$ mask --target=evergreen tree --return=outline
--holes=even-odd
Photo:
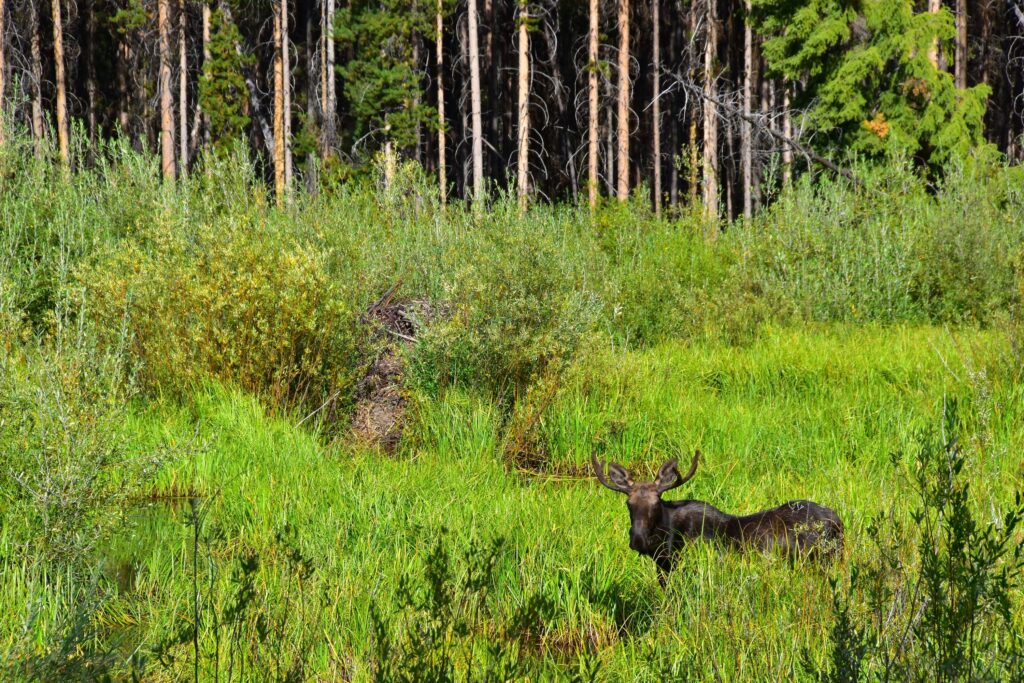
[[[209,46],[210,59],[204,62],[199,89],[200,105],[208,122],[210,138],[216,149],[221,150],[246,132],[249,122],[244,106],[247,91],[242,69],[253,62],[252,56],[238,54],[234,46],[242,41],[238,29],[219,9],[211,13],[211,30]]]
[[[411,147],[415,143],[418,126],[436,127],[436,109],[423,103],[421,67],[413,59],[414,36],[432,32],[435,8],[431,3],[408,0],[385,0],[378,2],[356,0],[339,12],[334,24],[336,38],[341,46],[349,51],[350,59],[336,68],[343,81],[343,90],[353,122],[352,140],[357,142],[369,140],[373,146],[381,146],[388,140],[398,149]]]
[[[936,13],[914,12],[914,0],[808,0],[797,3],[772,0],[753,0],[756,22],[766,38],[762,49],[770,74],[804,84],[793,104],[807,109],[809,127],[824,134],[817,139],[826,140],[832,154],[852,151],[876,158],[903,153],[934,169],[985,145],[982,127],[989,87],[984,84],[961,90],[955,88],[952,75],[937,68],[928,56],[936,38],[946,41],[954,35],[953,20],[947,8]]]

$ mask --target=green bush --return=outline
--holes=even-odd
[[[96,545],[121,524],[122,507],[154,475],[165,458],[164,454],[134,452],[122,428],[133,388],[126,378],[124,355],[115,347],[105,350],[98,348],[88,330],[59,327],[50,343],[30,343],[11,353],[0,352],[0,510],[8,537],[29,556],[74,571],[92,552]]]
[[[1020,169],[1003,167],[973,168],[951,171],[940,188],[932,188],[906,168],[864,170],[864,187],[855,187],[846,182],[806,176],[748,227],[736,226],[734,238],[741,253],[742,274],[770,298],[812,320],[976,322],[986,324],[1013,299],[1013,257],[1024,240],[1024,199],[1020,190]]]
[[[805,665],[818,681],[854,682],[862,680],[944,681],[1019,680],[1024,662],[1024,640],[1016,628],[1024,583],[1024,543],[1018,531],[1024,514],[1024,499],[1019,491],[999,515],[994,508],[979,515],[971,502],[969,460],[958,439],[961,428],[955,403],[944,407],[943,425],[922,434],[914,457],[912,479],[920,500],[907,525],[879,518],[868,527],[868,535],[879,548],[878,559],[853,565],[848,586],[833,585],[836,616],[830,635],[830,661],[824,671]],[[916,550],[907,562],[900,557],[907,546]]]
[[[580,265],[566,258],[566,249],[554,230],[540,221],[524,221],[517,227],[498,220],[487,226],[479,226],[479,239],[474,241],[469,252],[462,254],[462,267],[454,273],[443,298],[452,306],[452,316],[435,324],[425,333],[416,353],[417,377],[428,385],[475,384],[505,399],[519,394],[544,373],[559,370],[575,355],[585,334],[593,329],[598,312],[598,300],[578,272]]]
[[[180,396],[207,379],[216,379],[262,395],[283,406],[314,403],[339,390],[346,396],[362,357],[360,330],[351,288],[325,271],[323,253],[307,245],[292,230],[247,220],[243,217],[224,217],[188,230],[158,223],[138,230],[136,236],[107,251],[76,274],[85,292],[85,315],[96,321],[103,341],[110,344],[123,328],[127,331],[129,354],[137,361],[140,386],[146,390]]]

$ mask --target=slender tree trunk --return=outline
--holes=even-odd
[[[53,28],[56,89],[56,116],[59,154],[62,164],[66,165],[70,164],[69,137],[69,127],[66,97],[66,83],[64,57],[62,12],[61,0],[52,0]]]
[[[289,8],[288,0],[281,0],[281,43],[282,75],[283,137],[282,141],[284,157],[284,177],[286,192],[291,192],[293,176],[291,138],[291,120],[292,114],[291,101],[291,72],[290,49]]]
[[[744,31],[744,54],[743,111],[746,118],[741,123],[741,156],[743,195],[743,214],[746,219],[751,219],[753,212],[753,135],[752,126],[749,119],[752,115],[753,99],[753,88],[755,79],[754,68],[755,63],[754,58],[753,33],[751,23],[751,15],[752,11],[751,0],[745,0]]]
[[[606,127],[607,147],[605,155],[606,165],[606,173],[605,173],[608,196],[614,196],[616,189],[615,184],[617,179],[615,166],[616,158],[615,133],[615,113],[610,107],[607,109],[606,122]],[[615,96],[614,87],[609,83],[607,98],[608,102]]]
[[[6,84],[5,76],[6,72],[5,19],[6,6],[5,0],[0,0],[0,147],[5,143],[5,111],[4,104]]]
[[[488,79],[488,123],[486,129],[492,142],[499,140],[498,131],[499,103],[499,85],[502,81],[494,50],[496,20],[496,7],[498,3],[493,0],[484,0],[482,16],[486,27],[481,69]],[[484,173],[488,175],[498,162],[498,155],[492,147],[485,158]]]
[[[474,204],[482,202],[484,194],[482,128],[481,113],[480,56],[479,52],[477,0],[468,0],[469,57],[471,81],[471,115],[472,137],[473,193]]]
[[[412,65],[414,73],[420,73],[420,36],[418,31],[414,31],[411,40],[411,55]],[[415,126],[414,157],[417,163],[422,164],[421,152],[422,144],[422,130],[421,122],[417,114]],[[413,92],[413,99],[412,106],[414,111],[418,111],[420,106],[420,91],[417,87]],[[416,0],[412,1],[412,14],[416,17],[418,8]]]
[[[438,124],[438,175],[440,200],[442,207],[447,203],[446,137],[445,99],[444,80],[444,48],[443,0],[437,0],[436,13],[436,51],[437,73],[437,102]]]
[[[211,59],[210,48],[210,31],[211,11],[208,0],[200,0],[202,9],[201,37],[202,43],[203,69],[209,64]],[[197,100],[195,110],[193,130],[193,149],[197,150],[201,143],[204,148],[209,144],[209,129],[199,101]]]
[[[529,107],[530,71],[528,35],[529,12],[527,4],[521,0],[518,33],[518,117],[517,133],[518,141],[517,164],[517,191],[520,210],[525,211],[528,201],[529,185],[529,136],[530,132]]]
[[[118,95],[118,121],[122,135],[130,135],[129,124],[129,97],[127,81],[127,74],[129,67],[130,54],[128,44],[128,38],[125,34],[119,38],[118,47],[118,53],[116,61],[116,75]]]
[[[307,64],[307,106],[306,111],[308,123],[316,122],[318,96],[317,89],[318,80],[316,64],[318,49],[314,42],[314,24],[313,11],[316,6],[316,0],[307,0],[306,6],[305,47],[305,53]],[[317,188],[317,181],[315,177],[314,154],[307,154],[306,177],[306,184],[307,190],[311,195],[315,193]],[[318,95],[322,97],[322,89]]]
[[[186,0],[179,0],[178,9],[179,13],[178,32],[179,56],[179,100],[178,104],[179,110],[179,151],[180,155],[179,170],[181,175],[185,176],[188,170],[188,143],[189,139],[188,130],[187,88],[188,80],[187,43],[187,23]]]
[[[589,204],[592,209],[596,206],[598,193],[599,133],[598,127],[599,107],[598,55],[599,43],[599,5],[598,0],[589,0],[588,62],[588,198]]]
[[[87,110],[87,125],[90,144],[89,150],[90,160],[96,149],[97,139],[97,85],[95,63],[96,19],[95,0],[87,0],[85,9],[86,13],[86,34],[85,47]]]
[[[699,154],[697,141],[698,109],[695,104],[689,103],[689,115],[688,145],[689,155],[689,184],[690,206],[695,207],[697,203],[698,191],[698,180]],[[691,36],[689,79],[691,83],[696,82],[697,68],[696,39],[698,24],[698,11],[699,3],[695,0],[691,0],[688,21]]]
[[[967,0],[956,0],[956,42],[954,72],[955,86],[959,89],[966,89],[967,85],[968,61],[968,13]]]
[[[276,202],[279,207],[283,204],[285,188],[284,116],[283,103],[284,75],[283,71],[282,28],[282,16],[283,4],[274,6],[273,15],[273,43],[274,47],[273,68],[274,105],[273,112],[273,134],[275,143],[273,149],[273,170]]]
[[[793,132],[792,117],[790,109],[791,105],[791,91],[792,85],[788,82],[783,83],[783,129],[782,133],[785,139],[789,140],[793,138]],[[784,185],[790,185],[792,178],[792,170],[793,152],[792,148],[788,143],[784,143],[782,150],[782,179]]]
[[[42,155],[42,145],[45,132],[42,102],[42,62],[40,28],[39,17],[36,2],[29,2],[30,36],[31,90],[31,106],[32,112],[31,121],[32,133],[35,146],[35,153],[37,157]]]
[[[321,155],[325,158],[334,147],[336,134],[336,116],[337,102],[336,98],[335,59],[334,25],[335,5],[335,0],[320,0],[324,3],[324,57],[322,67],[324,98],[324,118],[321,145]]]
[[[934,67],[938,69],[940,67],[939,60],[939,41],[938,36],[935,35],[928,53],[928,57]],[[941,6],[941,0],[928,0],[928,13],[939,13]]]
[[[619,81],[618,85],[617,118],[617,177],[616,190],[617,198],[621,201],[627,200],[629,195],[629,144],[630,88],[629,71],[630,49],[630,7],[629,0],[618,0],[619,26],[620,38],[618,60]]]
[[[655,215],[660,217],[662,202],[661,131],[660,100],[660,72],[661,68],[660,47],[660,0],[652,0],[652,9],[653,79],[652,128],[653,189]]]
[[[715,102],[716,92],[714,71],[717,42],[717,23],[715,13],[715,0],[706,0],[706,36],[704,60],[704,102],[703,109],[704,131],[703,168],[703,190],[704,212],[706,217],[713,220],[718,218],[719,185],[718,180],[718,132],[717,109]],[[717,235],[717,227],[710,232],[713,240]]]
[[[397,165],[393,142],[390,136],[390,125],[386,125],[384,130],[385,138],[384,146],[383,150],[384,154],[384,185],[386,189],[390,189],[393,183]]]
[[[171,88],[171,67],[169,25],[169,0],[159,0],[158,7],[159,61],[159,82],[161,133],[161,163],[162,175],[166,181],[174,180],[176,175],[173,106]]]

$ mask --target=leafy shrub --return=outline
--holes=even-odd
[[[443,529],[432,543],[421,567],[403,574],[397,592],[398,612],[384,617],[375,605],[371,605],[373,674],[375,681],[463,681],[530,680],[540,673],[526,654],[524,645],[551,621],[555,603],[542,592],[529,592],[506,619],[500,621],[488,599],[495,580],[495,568],[505,549],[505,539],[498,538],[488,544],[471,543],[459,556],[452,552]],[[588,651],[580,655],[577,671],[562,672],[566,681],[596,681],[600,662]]]
[[[117,348],[99,350],[85,329],[67,331],[60,327],[51,345],[33,345],[16,353],[0,354],[0,504],[8,529],[27,554],[73,571],[111,531],[120,525],[122,508],[154,475],[167,456],[163,453],[134,453],[122,428],[133,386],[125,381],[125,360]]]
[[[1012,300],[1013,256],[1024,239],[1024,200],[1014,183],[1019,183],[1019,170],[999,167],[962,169],[948,174],[944,185],[933,194],[924,181],[902,166],[863,172],[866,184],[858,189],[843,181],[805,177],[748,227],[736,226],[734,236],[741,253],[742,275],[768,296],[811,320],[938,321],[987,323]]]
[[[507,229],[501,224],[480,228],[483,234],[470,253],[463,254],[463,265],[448,285],[446,300],[453,306],[453,315],[426,332],[415,356],[419,380],[428,384],[474,383],[505,399],[520,393],[544,373],[560,369],[574,356],[585,334],[593,328],[598,312],[597,297],[584,285],[577,283],[576,264],[563,260],[564,251],[543,224],[528,223],[529,229]]]
[[[345,395],[361,358],[359,328],[350,289],[330,277],[323,265],[323,255],[280,227],[255,225],[236,218],[226,218],[187,231],[155,225],[103,254],[95,263],[81,270],[77,278],[86,292],[86,314],[97,321],[103,342],[112,343],[118,330],[127,329],[129,354],[139,362],[139,380],[143,389],[180,395],[209,377],[259,393],[284,406],[319,401],[338,389]]]
[[[921,504],[911,515],[912,526],[893,524],[888,534],[878,519],[867,530],[879,549],[879,560],[852,568],[849,589],[835,585],[836,618],[830,634],[831,661],[825,670],[814,672],[815,666],[806,665],[820,681],[899,680],[935,681],[1018,680],[1024,665],[1024,641],[1015,625],[1020,606],[1020,591],[1024,584],[1024,542],[1017,533],[1024,515],[1024,500],[1019,491],[1000,519],[984,522],[971,507],[967,457],[958,444],[956,404],[944,411],[943,428],[923,435],[915,457],[914,480]],[[907,546],[917,549],[912,561],[905,564],[900,551]]]

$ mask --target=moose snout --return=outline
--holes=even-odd
[[[629,536],[629,544],[631,549],[639,553],[645,552],[647,544],[646,543],[646,539],[643,534],[631,529]]]

